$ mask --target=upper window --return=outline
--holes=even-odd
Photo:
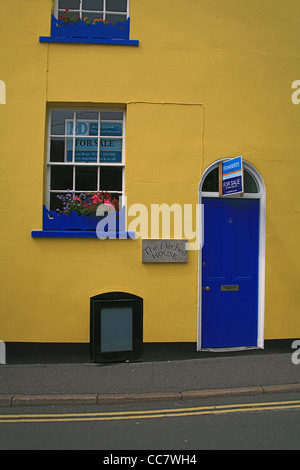
[[[55,11],[51,21],[51,36],[40,36],[40,42],[100,44],[139,46],[139,41],[130,38],[129,0],[56,0],[55,5]]]
[[[75,196],[84,193],[92,194],[101,191],[106,191],[118,200],[123,195],[124,183],[124,112],[110,109],[94,110],[70,110],[54,109],[50,111],[49,124],[48,156],[47,167],[47,208],[52,211],[63,209],[60,196],[72,192]]]
[[[68,8],[68,15],[74,15],[75,18],[78,17],[82,20],[86,19],[92,23],[95,19],[100,19],[105,20],[114,25],[118,22],[122,22],[126,21],[129,15],[128,8],[128,0],[56,0],[56,17],[58,18],[64,15]]]

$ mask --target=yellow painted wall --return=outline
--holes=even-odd
[[[187,265],[147,265],[141,263],[141,240],[32,239],[31,229],[42,229],[42,205],[44,201],[45,152],[47,109],[52,105],[100,107],[116,105],[126,108],[126,175],[125,190],[129,205],[135,203],[197,203],[199,183],[204,169],[217,159],[241,155],[259,171],[265,183],[267,195],[265,339],[300,337],[299,272],[300,250],[297,237],[300,229],[298,192],[300,133],[300,107],[291,103],[292,81],[299,79],[300,39],[300,6],[298,0],[251,0],[209,0],[131,0],[131,38],[140,40],[140,47],[39,43],[39,36],[50,35],[51,0],[12,0],[0,4],[1,79],[6,83],[6,105],[0,105],[0,179],[2,202],[0,206],[1,282],[0,339],[6,341],[89,342],[89,298],[95,295],[114,290],[131,292],[144,298],[144,338],[145,342],[178,341],[197,341],[197,252],[190,251]]]

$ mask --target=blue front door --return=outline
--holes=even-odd
[[[202,249],[202,348],[257,346],[258,326],[258,264],[259,242],[259,200],[255,199],[231,198],[203,198],[204,210],[204,245]]]

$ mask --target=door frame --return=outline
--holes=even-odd
[[[264,182],[258,171],[249,163],[244,160],[244,169],[248,171],[256,182],[258,189],[258,193],[245,193],[242,195],[234,195],[235,198],[240,197],[247,199],[259,199],[259,249],[258,272],[258,327],[257,344],[256,348],[260,349],[264,349],[264,334],[265,312],[265,246],[266,224],[266,194]],[[199,248],[198,273],[198,316],[197,339],[197,351],[208,350],[202,347],[202,261],[202,245]],[[229,159],[224,158],[217,161],[208,166],[203,173],[199,188],[199,206],[201,207],[203,197],[208,198],[220,198],[219,192],[203,192],[202,187],[205,179],[210,172],[220,165],[218,164]],[[225,348],[227,351],[241,349],[245,348]],[[220,351],[222,348],[209,348],[212,350]],[[203,224],[204,216],[198,222]],[[203,226],[199,228],[204,233]]]

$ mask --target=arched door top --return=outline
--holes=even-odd
[[[265,194],[265,187],[263,179],[257,169],[249,163],[244,161],[244,182],[245,188],[244,195],[256,194],[259,198]],[[214,197],[218,194],[219,164],[228,159],[221,159],[208,166],[203,174],[200,185],[199,189],[201,193],[214,193]]]

